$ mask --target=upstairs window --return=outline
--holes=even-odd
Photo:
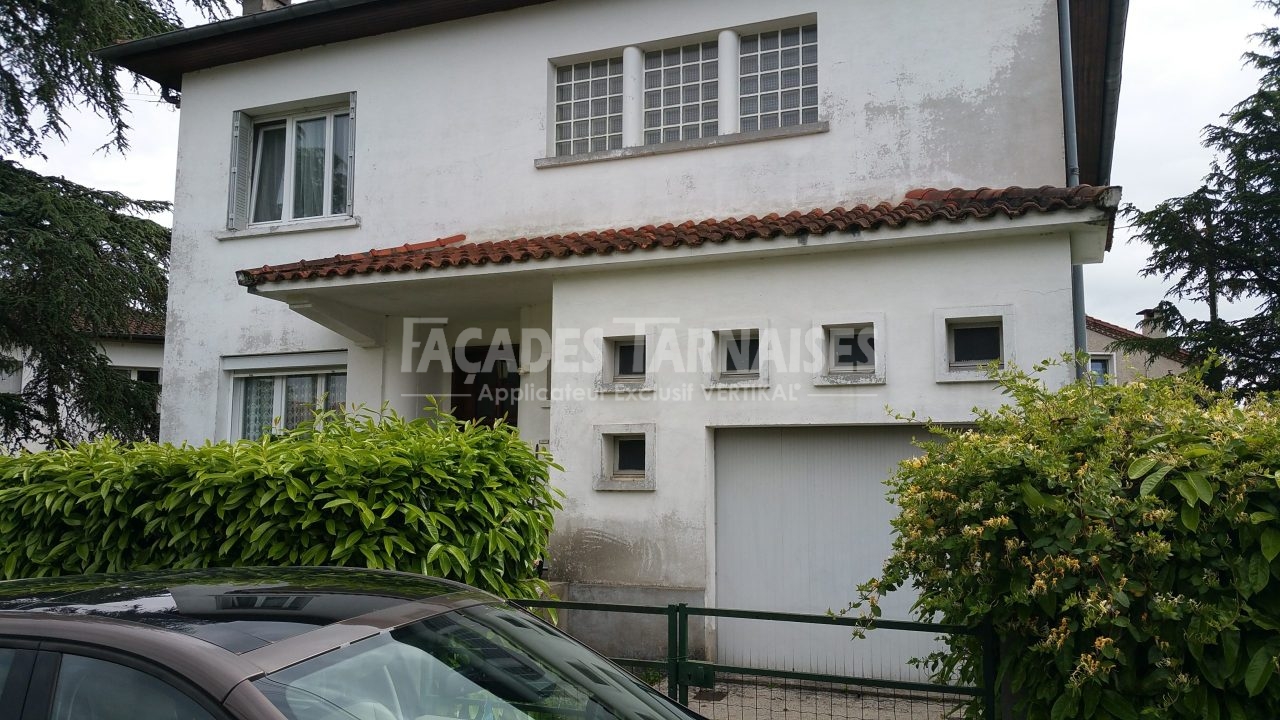
[[[557,68],[556,77],[556,155],[567,155],[621,148],[623,127],[623,62],[621,56]]]
[[[644,141],[646,145],[718,135],[718,44],[714,41],[646,53],[644,80]]]
[[[817,53],[817,25],[806,25],[741,37],[740,47],[740,126],[742,131],[764,130],[818,122]]]
[[[250,224],[276,223],[351,214],[354,131],[354,97],[353,93],[351,99],[338,105],[286,114],[275,113],[254,115],[244,112],[236,113],[233,130],[232,188],[228,216],[228,228],[243,229]]]
[[[754,25],[749,34],[730,29],[706,33],[667,43],[649,43],[601,52],[601,59],[557,65],[554,70],[554,128],[551,139],[553,154],[561,157],[805,125],[819,124],[817,25],[793,19],[777,21],[777,29],[760,30]]]

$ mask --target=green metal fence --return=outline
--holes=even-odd
[[[943,694],[963,698],[981,698],[986,720],[996,719],[996,667],[998,659],[998,645],[988,625],[973,628],[964,626],[878,619],[874,620],[833,616],[696,607],[680,604],[655,606],[550,600],[520,600],[515,603],[527,608],[653,615],[662,615],[667,617],[667,650],[665,660],[644,660],[632,658],[611,658],[614,662],[627,667],[666,674],[666,695],[688,706],[690,688],[707,688],[714,684],[718,675],[726,675],[820,683],[890,692]],[[689,622],[691,617],[722,618],[863,628],[871,632],[885,631],[927,633],[937,635],[971,635],[979,638],[983,649],[983,683],[979,686],[957,685],[771,669],[693,660],[690,655]]]

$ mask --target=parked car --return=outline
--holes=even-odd
[[[0,583],[0,720],[618,720],[698,720],[697,716],[533,615],[491,595],[462,584],[405,573],[345,568],[235,568],[19,580]]]

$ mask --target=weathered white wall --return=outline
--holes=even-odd
[[[997,407],[1004,399],[989,382],[939,383],[935,381],[935,309],[962,306],[1012,305],[1015,312],[1012,353],[1022,367],[1069,352],[1072,346],[1069,241],[1063,233],[722,263],[714,266],[588,273],[557,279],[552,310],[557,328],[625,327],[614,318],[658,317],[674,328],[749,327],[752,318],[767,318],[773,331],[809,330],[817,316],[837,321],[843,314],[884,313],[884,325],[875,338],[887,358],[884,385],[814,388],[811,373],[802,368],[772,369],[770,389],[753,392],[701,391],[704,375],[658,366],[652,394],[554,403],[551,417],[552,451],[565,470],[556,479],[566,494],[553,547],[553,563],[560,579],[619,585],[703,588],[713,573],[706,550],[713,473],[711,427],[883,424],[895,422],[885,407],[941,422],[970,421],[973,407]],[[654,423],[656,451],[655,492],[605,492],[592,490],[592,479],[599,462],[593,428],[598,425]],[[596,379],[592,369],[570,369],[563,363],[552,367],[552,387],[589,391]],[[1061,366],[1049,369],[1044,379],[1052,385],[1070,381],[1072,370]],[[693,384],[697,390],[684,399],[662,402],[662,392]]]
[[[894,3],[877,0],[742,0],[728,4],[651,0],[619,2],[560,1],[530,8],[327,46],[194,73],[184,79],[165,367],[164,439],[198,441],[226,433],[228,388],[217,364],[223,355],[349,349],[350,369],[382,367],[393,358],[379,350],[361,350],[276,302],[251,296],[233,282],[236,269],[426,240],[462,232],[472,240],[830,206],[899,198],[909,187],[1061,184],[1064,180],[1053,0],[992,0],[976,5],[934,0]],[[546,155],[549,59],[660,41],[815,12],[819,29],[820,116],[831,124],[828,133],[658,156],[537,170],[533,160]],[[224,240],[214,238],[225,222],[233,111],[351,91],[359,93],[353,206],[361,227]],[[381,404],[368,377],[352,379],[351,401]],[[910,393],[951,397],[968,393],[929,384]],[[746,417],[763,417],[761,409],[743,409]],[[948,304],[965,303],[966,288]]]

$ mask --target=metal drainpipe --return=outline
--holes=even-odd
[[[1077,141],[1076,108],[1075,104],[1073,62],[1071,44],[1070,0],[1057,0],[1060,53],[1060,64],[1067,180],[1067,188],[1080,185],[1080,178]],[[1073,331],[1075,352],[1085,351],[1087,347],[1083,265],[1073,264],[1071,270],[1071,290],[1073,314]],[[1084,377],[1085,367],[1082,363],[1076,363],[1076,378]]]

